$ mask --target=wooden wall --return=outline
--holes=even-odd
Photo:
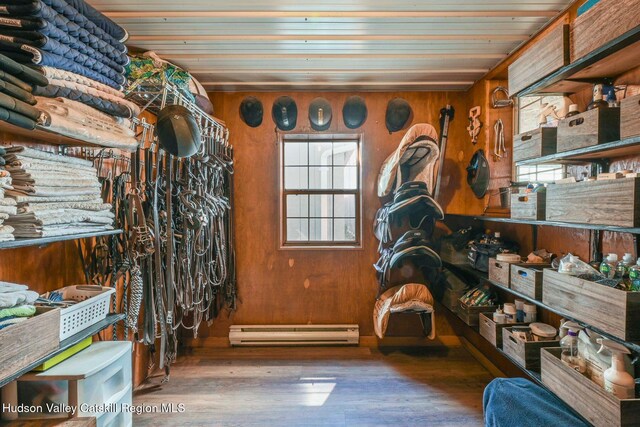
[[[344,101],[352,93],[288,93],[296,100],[299,112],[296,133],[313,132],[308,125],[307,111],[311,99],[321,95],[329,100],[333,108],[334,119],[328,133],[363,133],[363,248],[358,250],[284,250],[279,248],[279,201],[278,138],[271,116],[271,106],[280,93],[211,93],[216,115],[226,122],[230,130],[235,151],[236,240],[238,285],[239,293],[238,310],[227,319],[223,314],[208,331],[201,331],[201,337],[227,337],[229,324],[358,323],[363,336],[373,336],[372,312],[377,290],[377,282],[372,264],[377,260],[377,241],[371,232],[374,216],[381,204],[375,192],[377,175],[383,161],[398,145],[404,130],[390,135],[385,126],[386,103],[398,95],[407,99],[414,110],[414,123],[430,122],[438,129],[439,110],[448,103],[456,107],[458,116],[453,121],[450,135],[452,148],[447,151],[442,203],[449,212],[464,212],[474,205],[480,208],[482,202],[473,197],[464,180],[463,172],[474,150],[465,129],[467,105],[465,93],[359,93],[366,101],[369,113],[367,121],[361,129],[352,132],[343,125],[341,112]],[[239,117],[239,104],[248,95],[257,96],[264,104],[265,115],[262,125],[254,129],[244,124]],[[419,334],[418,322],[409,321],[410,325],[396,333],[410,335]],[[447,325],[443,324],[440,333],[447,333]]]

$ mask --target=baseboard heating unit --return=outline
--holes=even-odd
[[[229,339],[232,346],[297,346],[320,345],[357,345],[359,341],[359,325],[231,325],[229,333]]]

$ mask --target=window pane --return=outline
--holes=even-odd
[[[329,218],[333,216],[333,202],[332,195],[310,195],[310,217],[320,217]]]
[[[305,195],[288,195],[286,200],[287,208],[287,217],[308,217],[309,209],[309,196]]]
[[[332,175],[330,167],[309,167],[309,189],[332,189]]]
[[[334,167],[334,184],[333,189],[357,189],[357,167],[351,167]]]
[[[284,158],[285,166],[303,166],[308,164],[307,143],[285,143],[284,150]]]
[[[334,241],[356,241],[356,224],[355,219],[334,219]]]
[[[287,219],[287,228],[286,232],[288,241],[308,241],[308,219]]]
[[[285,167],[285,176],[284,180],[286,189],[308,189],[308,171],[306,167]]]
[[[334,146],[333,164],[337,166],[357,166],[357,155],[358,155],[356,143],[335,143]]]
[[[332,162],[332,143],[326,143],[309,143],[309,164],[315,166],[331,166]]]
[[[333,220],[329,219],[310,219],[310,241],[329,241],[333,240],[332,231],[332,224]]]
[[[355,203],[356,199],[355,195],[334,195],[334,201],[335,207],[334,216],[338,218],[355,218],[356,214]]]

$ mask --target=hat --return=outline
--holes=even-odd
[[[311,103],[309,107],[309,120],[312,128],[317,131],[322,131],[326,130],[330,127],[332,119],[332,110],[331,106],[327,100],[321,97],[319,97],[314,99]]]
[[[368,113],[364,99],[358,96],[350,96],[345,102],[342,112],[343,114],[343,120],[346,127],[350,129],[356,129],[362,126],[366,121]]]
[[[161,147],[170,154],[179,157],[188,157],[198,152],[202,142],[200,129],[193,114],[185,107],[181,105],[171,105],[164,108],[159,112],[157,120],[156,129],[159,142]]]
[[[490,174],[489,164],[482,149],[476,151],[472,157],[469,165],[467,168],[467,182],[478,199],[484,197],[489,186]]]
[[[263,120],[263,106],[260,100],[252,96],[248,96],[242,101],[240,105],[240,114],[242,119],[248,126],[253,127],[257,127],[261,125]]]
[[[386,127],[390,133],[396,132],[402,129],[411,122],[413,114],[412,110],[408,102],[402,98],[395,98],[388,103],[385,117]]]
[[[272,107],[272,117],[278,129],[282,131],[290,131],[296,128],[297,120],[297,106],[294,100],[286,95],[281,97],[277,98]]]

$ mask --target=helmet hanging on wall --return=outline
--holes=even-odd
[[[312,101],[309,107],[309,120],[312,128],[317,131],[324,131],[330,128],[332,118],[332,109],[330,103],[325,98],[319,97]]]
[[[362,126],[366,121],[368,113],[365,101],[362,97],[356,96],[350,96],[345,102],[342,112],[343,114],[343,120],[346,127],[350,129],[356,129]]]
[[[485,196],[489,185],[490,173],[489,164],[482,149],[475,152],[470,161],[470,163],[467,168],[467,182],[478,199]]]
[[[281,97],[277,98],[272,107],[272,117],[278,129],[282,131],[290,131],[296,128],[297,120],[297,114],[298,116],[297,106],[294,100],[286,95]]]
[[[243,121],[249,126],[254,128],[260,126],[263,120],[263,105],[261,101],[255,97],[249,96],[242,101],[240,105],[240,115]]]
[[[386,127],[390,133],[396,132],[403,129],[412,121],[413,113],[410,105],[404,98],[395,98],[388,103],[385,118]]]
[[[165,151],[174,156],[179,157],[189,157],[198,152],[202,142],[200,128],[193,114],[185,107],[181,105],[171,105],[162,109],[158,114],[156,128],[159,144]]]

